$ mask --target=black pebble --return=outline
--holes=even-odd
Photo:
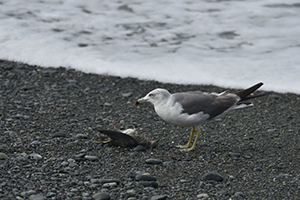
[[[212,180],[213,181],[222,182],[224,179],[222,175],[216,172],[209,172],[207,173],[202,176],[202,180],[204,181],[208,181]]]
[[[137,184],[139,185],[143,185],[141,186],[148,187],[157,188],[158,187],[158,183],[155,181],[141,181]]]
[[[154,176],[148,175],[139,174],[135,176],[135,179],[138,181],[156,181],[156,178]]]
[[[66,137],[66,134],[61,132],[56,132],[58,133],[54,133],[52,136],[52,138],[61,137]]]

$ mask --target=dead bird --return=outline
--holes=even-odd
[[[103,139],[99,142],[102,143],[107,143],[110,145],[114,146],[118,146],[126,148],[133,148],[139,145],[146,147],[148,149],[157,147],[158,143],[158,141],[152,141],[143,137],[138,135],[136,130],[135,129],[117,130],[110,130],[98,129],[99,132],[109,137],[110,138]]]

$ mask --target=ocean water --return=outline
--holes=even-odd
[[[0,59],[12,60],[47,67],[68,67],[90,73],[105,74],[183,84],[211,84],[231,88],[241,88],[250,86],[261,81],[265,84],[262,89],[268,91],[300,93],[300,0],[249,0],[245,1],[235,0],[167,0],[155,1],[133,0],[111,0],[107,1],[97,0],[84,1],[80,0],[0,0]]]

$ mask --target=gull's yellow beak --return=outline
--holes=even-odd
[[[141,103],[147,102],[146,101],[146,99],[142,98],[138,99],[134,104],[136,106],[140,104]]]

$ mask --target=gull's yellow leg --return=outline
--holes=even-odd
[[[196,137],[192,146],[193,147],[188,148],[187,151],[189,151],[193,150],[196,146],[197,141],[200,134],[200,130],[198,130],[197,133]]]
[[[195,131],[195,127],[192,127],[192,131],[188,142],[186,145],[177,145],[177,147],[182,148],[187,148],[191,145],[192,139],[194,136]]]

